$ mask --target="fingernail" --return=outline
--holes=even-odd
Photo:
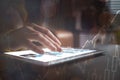
[[[58,47],[57,51],[61,52],[62,50],[62,48],[60,47]]]

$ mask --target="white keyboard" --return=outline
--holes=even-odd
[[[44,54],[40,54],[35,52],[31,50],[20,51],[10,52],[6,52],[5,54],[13,56],[17,58],[18,59],[23,60],[29,62],[36,63],[42,65],[51,65],[65,62],[77,59],[83,57],[92,55],[96,54],[101,53],[100,51],[98,52],[97,50],[83,49],[68,48],[62,48],[62,52],[55,52],[51,51],[48,49],[44,49],[45,53]]]

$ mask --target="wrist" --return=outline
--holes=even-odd
[[[10,51],[10,47],[11,39],[9,33],[7,33],[1,36],[0,37],[0,51],[5,52],[6,51]]]

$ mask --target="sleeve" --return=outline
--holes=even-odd
[[[25,15],[26,13],[25,12],[23,0],[1,0],[0,7],[0,36],[4,34],[9,32],[10,31],[20,28],[24,26],[25,21],[24,17],[25,19]]]

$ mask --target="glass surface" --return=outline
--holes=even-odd
[[[18,59],[14,59],[13,57],[9,57],[2,53],[0,53],[0,80],[120,80],[120,18],[118,12],[120,12],[120,0],[0,0],[0,33],[3,32],[2,26],[7,29],[12,27],[13,29],[13,25],[18,26],[25,25],[25,24],[29,25],[29,23],[35,23],[41,26],[43,26],[51,30],[61,41],[65,46],[62,45],[62,47],[67,47],[61,52],[49,52],[49,50],[43,55],[35,53],[36,52],[29,50],[21,52],[26,54],[22,54],[18,52],[11,52],[15,55],[20,57],[27,58],[27,61],[23,61]],[[89,58],[88,57],[83,59],[72,61],[70,63],[66,63],[47,67],[45,65],[44,67],[39,65],[38,66],[39,62],[36,62],[38,60],[40,61],[47,62],[60,59],[64,59],[69,60],[65,58],[67,57],[76,56],[76,58],[82,58],[79,55],[87,54],[83,49],[87,50],[88,53],[95,50],[99,50],[104,51],[104,55],[100,56],[93,56]],[[7,19],[7,25],[9,25],[10,26],[4,26],[3,22],[5,21],[5,23]],[[36,61],[31,63],[29,63],[30,59],[32,59],[36,60]],[[68,32],[73,37],[66,37]],[[42,44],[39,44],[35,43],[36,47]],[[62,35],[62,38],[57,35]],[[1,40],[1,33],[0,35],[0,42]],[[18,41],[23,41],[23,39],[21,39]],[[55,34],[58,32],[59,30],[59,34]],[[7,41],[11,41],[9,38]],[[50,65],[54,63],[50,62]],[[2,41],[5,42],[4,38]],[[80,50],[81,48],[80,52],[79,54],[79,48]],[[9,21],[9,19],[12,20],[12,21]],[[12,25],[9,24],[12,22]],[[73,48],[68,48],[68,47],[72,47]],[[16,44],[17,42],[18,40],[16,40]],[[70,45],[67,43],[71,43]],[[78,48],[78,49],[74,49],[74,48]],[[25,32],[28,34],[30,33]]]

